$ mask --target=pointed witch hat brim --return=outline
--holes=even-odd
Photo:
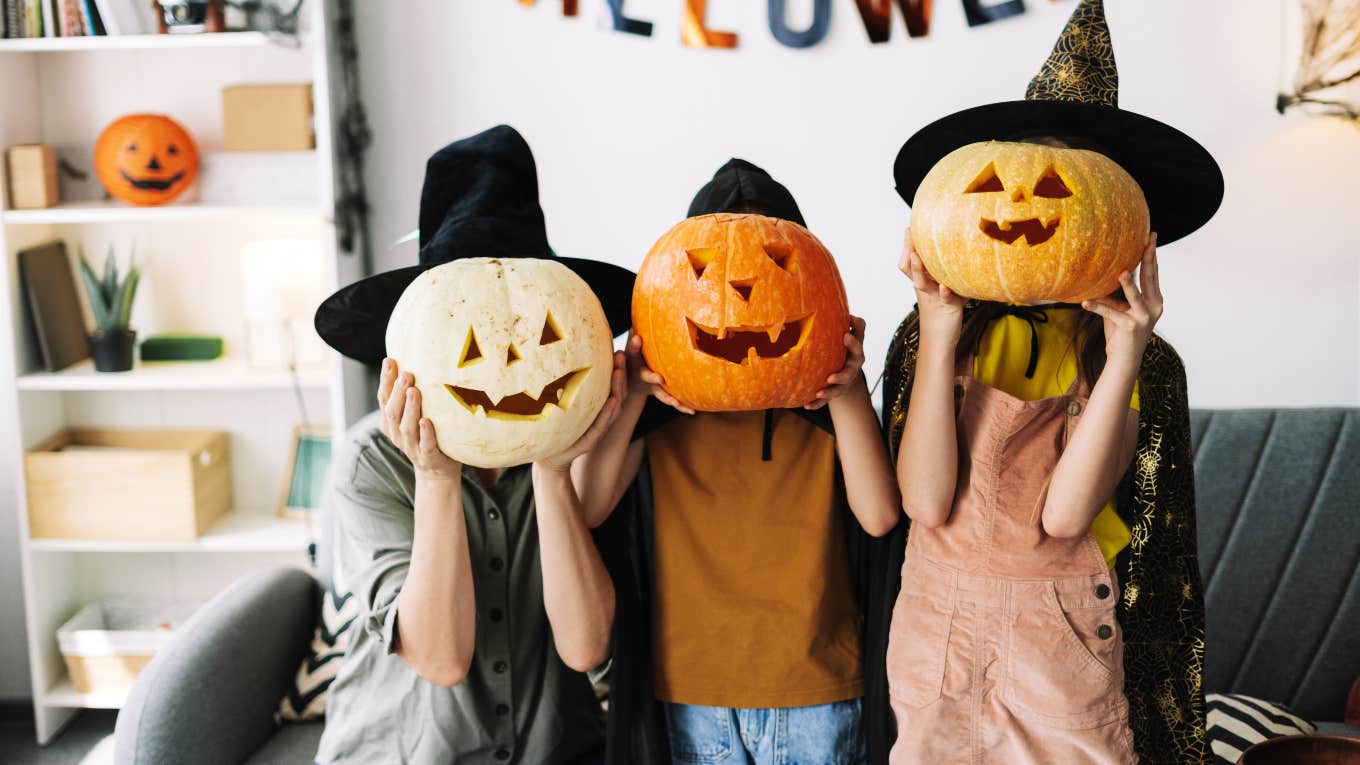
[[[338,353],[374,366],[384,358],[386,329],[391,313],[402,293],[424,270],[459,259],[474,257],[552,259],[579,275],[598,297],[613,335],[622,334],[630,325],[630,305],[635,275],[627,269],[603,262],[557,256],[548,243],[545,224],[539,201],[536,167],[531,150],[520,134],[509,126],[501,125],[452,143],[435,153],[427,164],[420,206],[418,264],[373,275],[342,288],[322,302],[313,319],[319,336]]]
[[[897,191],[910,207],[921,181],[940,159],[962,146],[990,140],[1021,140],[1035,136],[1078,137],[1094,142],[1138,182],[1148,203],[1152,226],[1160,246],[1185,237],[1211,219],[1221,203],[1225,187],[1221,170],[1209,151],[1185,133],[1156,119],[1118,108],[1118,75],[1102,0],[1081,0],[1048,60],[1029,86],[1024,100],[988,104],[953,113],[922,128],[902,145],[893,168]]]

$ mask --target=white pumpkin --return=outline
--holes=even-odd
[[[386,333],[386,350],[402,370],[412,374],[423,401],[423,413],[434,425],[440,449],[452,459],[471,466],[491,468],[527,463],[562,452],[585,432],[607,399],[612,368],[612,336],[600,302],[585,281],[561,263],[543,259],[502,259],[474,258],[453,261],[425,271],[408,286],[394,308]]]

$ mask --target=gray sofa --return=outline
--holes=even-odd
[[[1341,724],[1348,691],[1360,673],[1360,409],[1202,410],[1192,413],[1201,563],[1206,589],[1207,638],[1204,686],[1209,692],[1234,692],[1285,702],[1329,731],[1360,735],[1360,727]],[[278,569],[243,578],[204,607],[142,673],[117,721],[115,756],[119,764],[158,765],[165,763],[311,763],[321,731],[321,724],[275,726],[271,718],[310,642],[328,572],[323,567],[319,582],[298,569]],[[328,561],[328,527],[324,522],[318,559]]]

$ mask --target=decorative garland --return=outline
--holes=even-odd
[[[333,28],[331,34],[337,55],[338,66],[333,74],[337,86],[335,135],[336,173],[335,219],[339,249],[346,254],[359,255],[362,273],[371,273],[372,266],[367,217],[369,209],[363,178],[363,158],[373,138],[361,97],[360,86],[354,0],[334,0]]]
[[[933,0],[853,0],[871,44],[877,44],[889,41],[894,5],[901,11],[910,37],[928,36]],[[813,18],[805,29],[792,29],[787,22],[788,0],[767,0],[769,33],[781,44],[791,48],[807,48],[820,43],[829,32],[833,8],[831,0],[813,0]],[[705,23],[707,0],[682,0],[681,39],[688,47],[730,49],[738,47],[739,35],[734,32],[709,29]],[[970,28],[1026,13],[1025,0],[960,0]],[[616,32],[651,37],[654,30],[653,22],[625,15],[625,0],[603,0],[611,28]],[[578,16],[579,0],[562,0],[563,16]],[[523,5],[533,5],[537,0],[518,0]]]

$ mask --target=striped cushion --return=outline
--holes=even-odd
[[[1208,694],[1206,698],[1207,706],[1207,738],[1216,763],[1235,764],[1249,747],[1264,740],[1283,736],[1315,733],[1317,728],[1284,706],[1239,694]]]
[[[352,635],[351,628],[358,615],[358,607],[351,593],[340,594],[330,589],[324,594],[321,618],[308,654],[304,659],[288,691],[275,714],[275,722],[295,722],[317,719],[324,716],[330,687],[348,650]]]

